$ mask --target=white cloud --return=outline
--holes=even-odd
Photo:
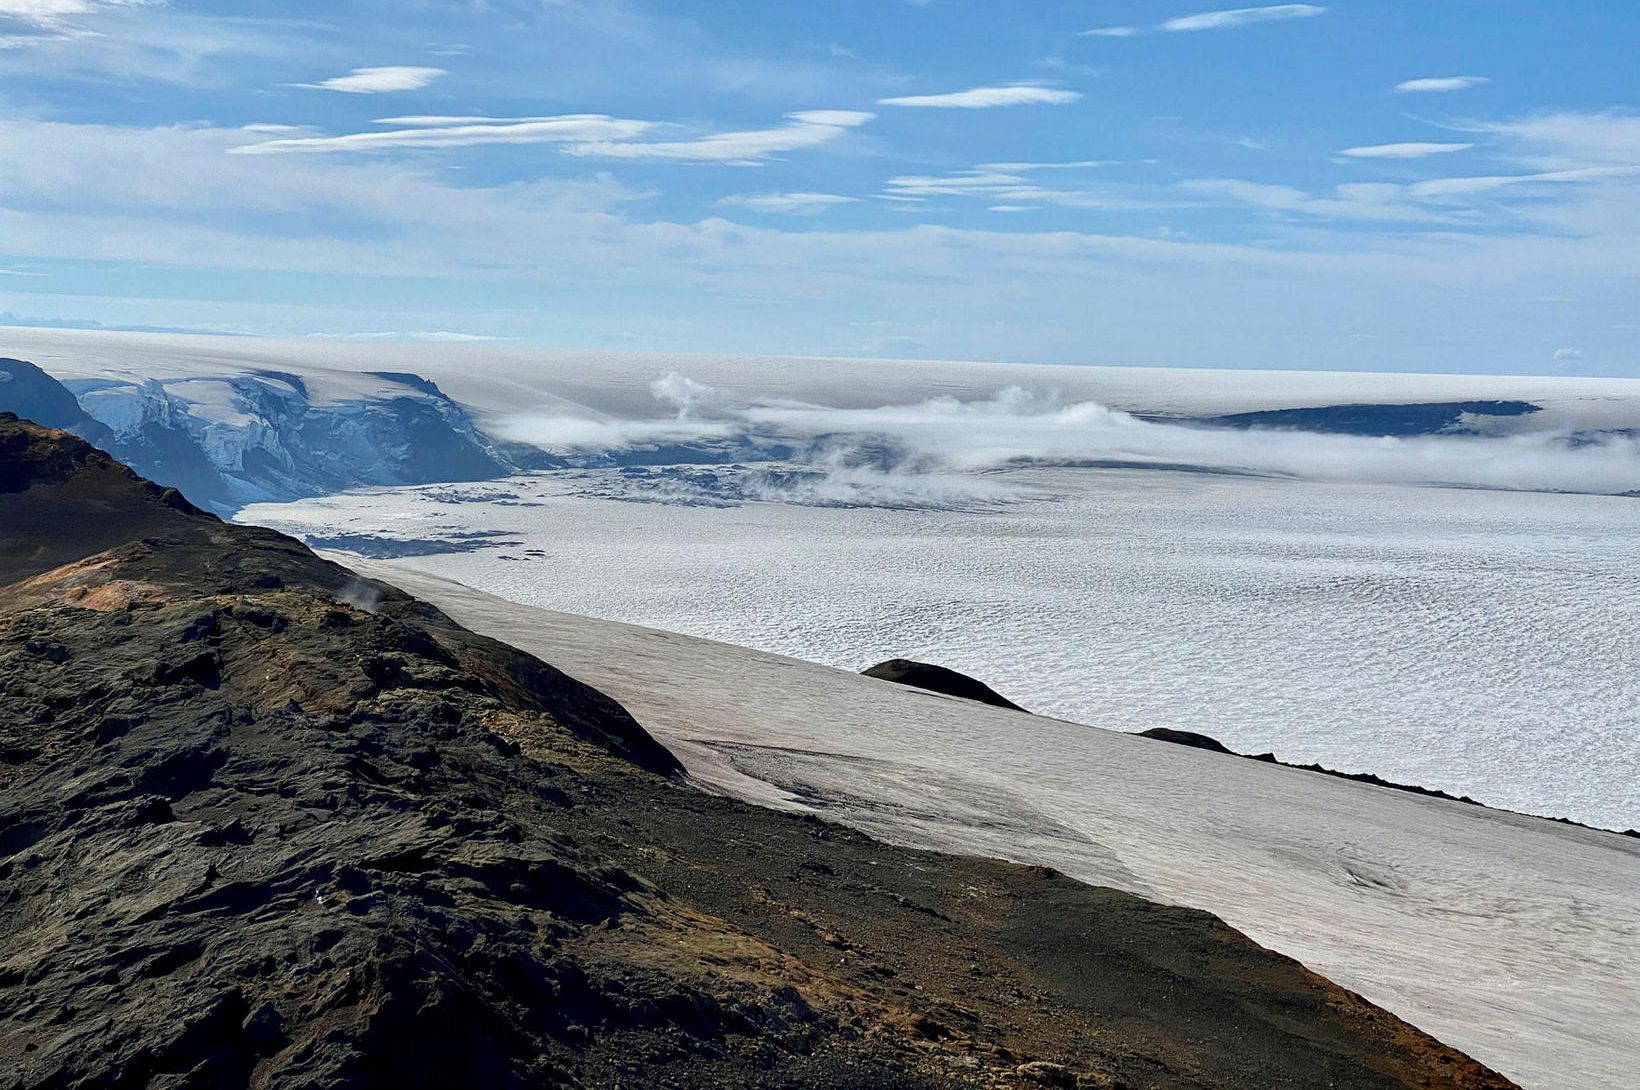
[[[886,181],[883,198],[893,200],[925,200],[931,197],[950,196],[983,198],[1004,205],[1047,205],[1088,210],[1106,210],[1156,207],[1152,201],[1139,201],[1084,189],[1054,189],[1038,185],[1023,175],[1033,169],[1048,169],[1076,164],[993,164],[985,167],[942,175],[907,175],[892,177]],[[1022,168],[1018,170],[1003,169],[1008,166]]]
[[[1612,166],[1608,167],[1595,167],[1521,175],[1499,175],[1434,179],[1413,184],[1407,188],[1413,196],[1424,198],[1445,198],[1471,195],[1509,188],[1514,186],[1541,183],[1582,183],[1629,177],[1640,177],[1640,166]]]
[[[920,108],[947,108],[978,109],[1025,105],[1059,105],[1078,102],[1083,96],[1076,92],[1033,85],[1015,85],[979,87],[963,91],[939,94],[895,97],[880,99],[878,105]]]
[[[89,0],[0,0],[0,16],[34,20],[51,18],[65,15],[82,13],[90,8]]]
[[[535,119],[477,124],[426,125],[422,127],[329,136],[284,138],[240,145],[231,149],[230,153],[252,155],[296,153],[365,152],[407,148],[444,148],[492,144],[538,144],[630,139],[651,130],[653,123],[595,115],[568,115]],[[433,118],[411,119],[432,123]]]
[[[1355,147],[1342,150],[1339,154],[1352,158],[1413,159],[1468,150],[1475,146],[1470,143],[1449,143],[1406,142]]]
[[[1401,82],[1395,88],[1398,92],[1409,93],[1438,93],[1460,91],[1491,83],[1490,78],[1477,76],[1454,76],[1452,77],[1432,77],[1413,79]]]
[[[482,115],[412,115],[374,119],[373,124],[400,127],[445,127],[467,125],[506,125],[557,120],[561,115],[499,118]]]
[[[1109,26],[1111,27],[1096,28],[1080,32],[1079,36],[1090,37],[1125,38],[1134,36],[1139,33],[1138,28],[1131,26]]]
[[[985,400],[938,397],[920,403],[848,408],[751,399],[719,391],[673,372],[652,386],[658,399],[679,409],[675,419],[617,418],[591,421],[581,417],[524,413],[495,422],[502,437],[549,447],[615,448],[665,439],[688,441],[747,435],[763,442],[819,441],[808,463],[824,480],[803,480],[792,493],[773,490],[761,498],[791,502],[929,503],[1007,498],[1006,489],[970,475],[1024,462],[1116,461],[1124,464],[1203,467],[1303,479],[1553,491],[1621,492],[1631,488],[1640,464],[1640,440],[1617,435],[1574,446],[1563,433],[1545,430],[1503,437],[1437,436],[1390,439],[1281,430],[1206,428],[1143,419],[1095,402],[1068,402],[1050,392],[1009,386]],[[851,454],[863,448],[874,452],[867,470]]]
[[[446,73],[444,69],[416,66],[387,66],[354,69],[350,74],[300,86],[316,89],[323,89],[353,94],[371,94],[412,91],[424,88]]]
[[[189,325],[258,331],[455,329],[587,343],[640,321],[644,347],[686,343],[703,351],[821,353],[841,348],[835,314],[942,323],[920,334],[922,356],[1083,362],[1311,366],[1319,357],[1340,368],[1544,369],[1554,345],[1577,345],[1595,361],[1633,360],[1633,332],[1617,329],[1611,315],[1631,312],[1640,281],[1633,180],[1612,174],[1520,194],[1531,199],[1490,214],[1506,193],[1422,209],[1402,188],[1262,192],[1283,216],[1247,244],[1083,229],[1022,229],[1033,216],[994,216],[991,230],[959,229],[917,219],[896,228],[781,230],[785,224],[666,219],[610,178],[489,184],[432,160],[350,156],[237,156],[224,153],[250,139],[238,129],[73,125],[4,118],[0,125],[0,232],[14,261],[116,261],[169,267],[207,284],[212,270],[265,270],[275,295],[248,302],[178,296],[97,298],[52,294],[53,282],[6,277],[0,308],[148,325]],[[281,301],[278,285],[308,272],[387,279],[406,275],[491,285],[480,315],[455,292],[437,306],[415,292],[401,314],[343,292],[315,303]],[[1621,126],[1604,117],[1512,122],[1535,135],[1498,134],[1492,150],[1506,158],[1581,159],[1597,148],[1621,147]],[[1394,217],[1448,226],[1479,209],[1478,231],[1361,232],[1329,229],[1327,215]],[[933,175],[932,185],[970,192],[982,207],[1031,204]],[[874,204],[931,210],[964,197],[906,198]],[[563,300],[546,309],[515,302],[543,284]],[[1552,317],[1510,301],[1544,297],[1569,299]],[[991,171],[995,190],[1029,186],[1029,175]],[[655,301],[632,317],[620,300],[637,296]],[[507,301],[531,316],[496,318]],[[738,320],[722,321],[727,298]]]
[[[1264,22],[1320,16],[1326,12],[1326,7],[1310,4],[1284,4],[1279,5],[1212,11],[1174,18],[1161,24],[1162,31],[1181,32],[1232,28]]]
[[[85,14],[102,8],[125,7],[146,3],[151,0],[0,0],[0,18],[11,18],[34,23],[49,23],[69,16]]]
[[[813,192],[795,192],[751,195],[736,195],[723,198],[718,204],[725,207],[743,207],[755,212],[778,213],[816,214],[834,206],[858,202],[859,198],[833,194]]]
[[[1061,162],[1011,162],[982,164],[977,168],[981,171],[993,171],[1007,173],[1020,173],[1043,170],[1068,170],[1091,169],[1123,165],[1128,165],[1128,161],[1120,160],[1082,160]],[[1155,160],[1141,160],[1136,162],[1153,163]]]
[[[1541,170],[1559,170],[1593,166],[1640,164],[1640,115],[1618,112],[1597,113],[1566,112],[1535,115],[1509,122],[1471,125],[1470,130],[1501,136],[1519,145],[1519,159]]]
[[[786,114],[787,124],[777,128],[715,134],[690,140],[659,142],[633,142],[621,140],[600,140],[565,146],[565,153],[580,156],[628,159],[651,159],[751,164],[783,152],[799,150],[825,144],[874,119],[874,114],[860,111],[812,110]]]
[[[1218,196],[1278,212],[1288,212],[1323,218],[1410,222],[1433,220],[1434,214],[1405,202],[1406,191],[1399,185],[1370,183],[1338,186],[1331,196],[1318,196],[1292,186],[1265,184],[1233,179],[1194,179],[1180,183],[1181,189],[1205,196]]]

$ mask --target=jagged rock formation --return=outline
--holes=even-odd
[[[978,680],[948,668],[906,659],[891,659],[862,671],[865,676],[1012,710],[1024,710]]]
[[[0,416],[0,615],[0,1088],[537,1087],[1508,1087],[1506,1080],[1205,915],[1071,882],[1053,872],[893,848],[840,829],[706,795],[676,780],[676,762],[616,703],[531,657],[461,629],[431,607],[324,561],[281,534],[224,524],[70,437]]]

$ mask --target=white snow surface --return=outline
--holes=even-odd
[[[1079,879],[1214,912],[1256,940],[1297,959],[1531,1088],[1558,1090],[1635,1086],[1640,1057],[1635,1011],[1640,990],[1640,840],[1404,793],[937,696],[788,658],[650,629],[520,606],[398,564],[337,558],[433,602],[470,628],[520,646],[617,698],[682,759],[696,783],[761,804],[814,811],[895,843],[1054,866]]]
[[[631,502],[626,469],[554,472],[484,484],[371,490],[245,509],[242,518],[316,540],[348,534],[429,541],[482,532],[500,535],[497,547],[416,557],[411,565],[527,605],[657,627],[854,670],[893,656],[933,661],[980,677],[1028,709],[1126,732],[1161,726],[1209,733],[1231,748],[1468,795],[1495,806],[1621,829],[1640,828],[1640,587],[1640,501],[1631,498],[1333,483],[1126,469],[1033,468],[945,482],[950,490],[980,485],[1008,501],[978,509]],[[917,478],[926,502],[942,494]]]

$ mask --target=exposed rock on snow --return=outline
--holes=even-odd
[[[1203,734],[1169,728],[1152,728],[1138,733],[1140,737],[1144,737],[1214,752],[1228,754],[1233,752],[1215,739]]]
[[[999,694],[981,681],[945,667],[897,658],[880,663],[863,671],[863,676],[879,679],[928,691],[999,707],[1020,711],[1025,710]]]

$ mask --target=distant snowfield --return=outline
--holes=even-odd
[[[27,358],[61,379],[140,375],[165,379],[269,369],[297,372],[321,390],[330,382],[338,400],[380,383],[360,373],[385,370],[412,372],[436,382],[453,398],[489,421],[557,408],[593,417],[667,417],[673,406],[655,399],[651,386],[658,377],[672,372],[731,394],[856,409],[917,402],[936,396],[982,401],[1008,385],[1057,392],[1068,402],[1092,401],[1128,412],[1210,415],[1355,402],[1525,400],[1545,407],[1533,425],[1543,429],[1640,427],[1640,379],[1098,367],[929,361],[743,357],[440,345],[319,339],[257,338],[0,328],[0,354]]]
[[[803,662],[679,635],[519,606],[402,565],[337,558],[441,606],[461,623],[532,652],[616,697],[680,756],[701,784],[765,805],[814,810],[893,842],[1054,866],[1080,879],[1211,911],[1254,938],[1360,993],[1529,1087],[1570,1090],[1631,1085],[1640,1062],[1634,1015],[1640,965],[1640,840],[1381,789],[927,694]]]
[[[395,386],[365,371],[409,372],[433,380],[492,436],[580,459],[604,454],[620,461],[663,450],[714,450],[726,461],[766,461],[771,448],[788,447],[809,472],[802,480],[752,481],[751,490],[783,502],[920,506],[992,499],[971,475],[1024,462],[1162,465],[1320,480],[1612,494],[1640,491],[1640,380],[1182,370],[887,361],[698,357],[344,342],[0,330],[0,351],[27,356],[58,378],[79,386],[161,380],[174,407],[200,419],[231,423],[234,406],[214,403],[228,387],[223,376],[297,374],[315,406],[359,404],[389,396]],[[1415,430],[1342,434],[1328,428],[1201,428],[1190,421],[1248,412],[1429,403],[1482,405],[1420,435]]]

